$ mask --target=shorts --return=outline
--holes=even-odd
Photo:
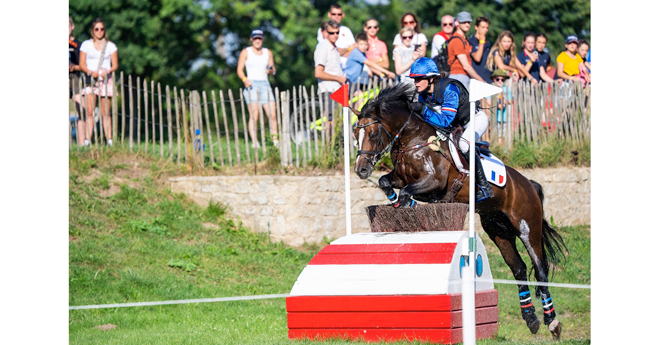
[[[96,82],[93,88],[90,86],[85,87],[81,92],[82,95],[90,94],[99,95],[102,97],[106,97],[106,89],[108,97],[113,97],[114,82],[112,76],[109,76],[106,80],[100,81],[96,81]]]
[[[275,102],[275,98],[272,89],[268,80],[251,80],[252,85],[248,90],[247,88],[243,90],[243,94],[246,104],[256,103],[259,101],[261,106],[270,102]]]
[[[78,74],[70,73],[69,75],[70,83],[69,87],[70,91],[70,97],[72,97],[75,95],[80,93],[80,86],[79,82],[80,78]]]

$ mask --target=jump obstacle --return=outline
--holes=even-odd
[[[372,206],[375,217],[370,217],[372,222],[380,222],[380,231],[393,231],[352,234],[334,241],[319,252],[309,263],[299,276],[286,300],[289,339],[315,339],[340,338],[373,341],[419,340],[451,344],[462,342],[461,269],[468,259],[469,232],[438,227],[435,231],[406,232],[391,228],[392,221],[378,220],[377,208],[392,206]],[[497,334],[498,310],[498,293],[491,282],[478,281],[476,285],[475,303],[476,339],[492,338]],[[488,258],[482,242],[477,235],[476,266],[477,277],[492,279]],[[433,211],[439,214],[450,205],[430,204],[421,206],[438,208]],[[466,212],[457,212],[453,212],[464,221]],[[458,224],[455,220],[446,224]]]

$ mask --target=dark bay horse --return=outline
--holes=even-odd
[[[432,151],[427,145],[428,137],[436,135],[435,129],[412,113],[410,103],[414,90],[411,85],[401,84],[385,89],[375,99],[368,102],[360,112],[354,111],[359,118],[354,134],[359,146],[355,171],[360,178],[365,179],[371,175],[374,166],[385,152],[392,150],[394,169],[379,179],[379,185],[393,205],[400,207],[413,206],[415,202],[412,197],[430,202],[440,202],[447,193],[450,185],[460,174],[450,161],[439,152]],[[543,193],[541,185],[524,177],[518,171],[506,166],[507,181],[504,187],[493,186],[494,197],[476,203],[475,210],[479,213],[483,229],[497,246],[516,280],[527,282],[527,268],[516,248],[516,237],[521,240],[530,256],[535,277],[538,282],[547,282],[551,263],[556,266],[559,260],[564,258],[565,244],[560,236],[543,217]],[[557,319],[548,286],[536,286],[536,297],[542,300],[544,322],[557,340],[561,332],[561,323]],[[531,332],[535,335],[541,324],[536,315],[528,284],[518,284],[522,316]],[[465,186],[455,193],[455,202],[469,203],[469,176],[464,181]],[[448,141],[440,141],[440,148],[449,153]],[[398,197],[393,188],[400,189]]]

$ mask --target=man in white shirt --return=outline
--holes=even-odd
[[[325,108],[323,113],[328,114],[331,108],[329,104],[335,102],[330,100],[329,95],[341,87],[346,81],[346,77],[342,69],[340,61],[340,55],[336,43],[339,37],[340,27],[339,23],[333,20],[329,20],[327,27],[327,39],[323,40],[317,45],[314,53],[315,75],[318,81],[318,93],[320,97],[323,97]],[[332,121],[331,116],[327,120]]]
[[[455,26],[455,22],[454,18],[450,15],[446,15],[441,18],[442,31],[435,34],[432,41],[431,58],[435,57],[439,54],[439,50],[442,46],[442,44],[451,37],[454,31]]]
[[[336,46],[340,55],[341,64],[342,68],[344,68],[348,56],[351,50],[356,47],[356,42],[354,36],[349,28],[345,26],[340,26],[339,31],[339,37],[336,42]],[[335,3],[331,5],[328,13],[328,17],[333,20],[340,24],[344,16],[344,14],[340,5]],[[320,28],[319,29],[317,35],[318,42],[321,42],[324,38]]]

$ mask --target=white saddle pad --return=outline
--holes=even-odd
[[[492,154],[490,157],[480,154],[481,161],[485,176],[488,181],[502,188],[506,183],[506,169],[501,160]],[[469,167],[464,168],[459,158],[457,149],[453,143],[453,133],[448,145],[450,149],[451,155],[459,171],[469,175]]]

